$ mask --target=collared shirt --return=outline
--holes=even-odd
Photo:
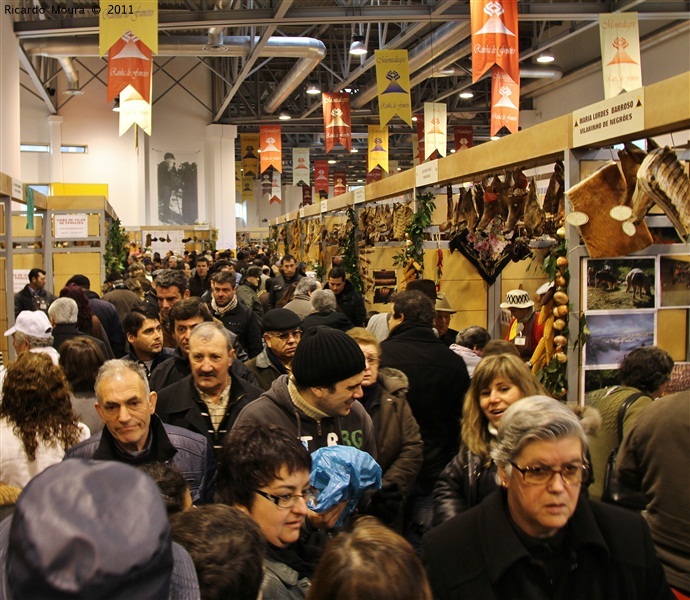
[[[216,433],[225,416],[228,406],[232,380],[229,379],[228,384],[221,393],[217,403],[213,401],[212,396],[205,393],[201,390],[195,384],[195,388],[198,393],[200,398],[206,406],[208,411],[208,416]]]

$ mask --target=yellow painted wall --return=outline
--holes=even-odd
[[[108,198],[108,184],[87,184],[65,183],[53,183],[50,187],[50,196],[102,196]]]
[[[93,289],[98,290],[101,283],[101,255],[99,251],[92,253],[57,253],[53,255],[54,290],[57,296],[61,288],[65,286],[66,281],[76,274],[82,274],[86,276],[90,279]]]

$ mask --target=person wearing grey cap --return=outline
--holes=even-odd
[[[334,445],[350,445],[367,452],[376,459],[375,433],[371,419],[359,401],[363,394],[361,385],[364,378],[365,362],[364,356],[357,343],[344,332],[326,327],[315,327],[302,337],[292,361],[292,376],[281,375],[262,396],[245,407],[236,419],[236,425],[263,423],[281,426],[301,440],[310,453],[322,447]]]
[[[260,354],[246,362],[245,366],[254,374],[259,386],[267,391],[278,377],[290,373],[292,361],[295,355],[302,333],[300,328],[301,320],[294,312],[284,308],[276,308],[267,312],[264,318],[264,348]]]
[[[150,477],[130,466],[114,462],[96,462],[74,459],[52,466],[29,482],[19,499],[13,516],[0,523],[0,597],[4,600],[42,599],[59,600],[95,598],[102,600],[128,600],[136,598],[151,600],[200,600],[199,586],[193,563],[187,551],[173,542],[165,507],[157,486]]]

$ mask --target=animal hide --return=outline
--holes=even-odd
[[[619,221],[615,220],[609,215],[611,208],[623,204],[627,190],[623,176],[617,164],[612,161],[588,177],[565,192],[573,206],[574,210],[584,212],[590,220],[579,228],[591,258],[624,256],[647,247],[654,242],[645,222],[636,225],[636,233],[632,237],[625,234]]]

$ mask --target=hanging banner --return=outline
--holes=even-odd
[[[271,169],[261,174],[260,188],[261,192],[261,199],[269,203],[271,198],[272,192],[272,176]]]
[[[336,93],[322,93],[322,99],[325,139],[325,150],[327,154],[336,143],[340,143],[346,150],[351,150],[351,121],[350,94],[345,92],[340,92]]]
[[[250,201],[254,200],[254,185],[255,179],[252,177],[244,177],[243,175],[241,182],[241,198],[242,202]]]
[[[380,122],[380,126],[385,126],[394,116],[398,115],[412,128],[412,121],[408,56],[407,50],[375,50],[376,62],[376,72]]]
[[[310,185],[302,186],[302,206],[312,205],[313,202],[312,189]]]
[[[158,54],[158,2],[154,0],[136,0],[132,3],[126,4],[105,0],[100,0],[99,5],[99,56],[103,56],[127,31],[131,32],[147,46],[154,54]]]
[[[128,85],[125,89],[120,92],[119,135],[120,137],[134,124],[138,125],[147,135],[151,136],[151,106],[132,86]]]
[[[292,183],[293,186],[310,186],[310,180],[309,148],[293,148],[292,155],[293,182]]]
[[[372,171],[377,166],[388,172],[389,145],[388,142],[388,130],[387,126],[382,126],[370,125],[368,128],[368,164],[367,171]]]
[[[438,152],[438,156],[446,156],[447,123],[447,108],[445,103],[438,103],[424,102],[424,129],[425,159],[429,157],[434,151]]]
[[[470,11],[472,35],[472,78],[474,83],[494,64],[500,66],[515,81],[519,81],[519,62],[518,17],[517,0],[470,0]]]
[[[269,168],[273,168],[282,173],[282,150],[281,127],[278,125],[262,125],[260,128],[260,172],[263,173]]]
[[[473,146],[473,126],[456,126],[454,129],[454,150],[458,151],[470,148]]]
[[[328,198],[329,184],[329,166],[327,161],[314,161],[314,189],[315,195],[318,194],[319,199]]]
[[[376,167],[367,173],[366,178],[366,185],[367,185],[373,182],[382,180],[384,177],[384,170],[380,167]]]
[[[605,100],[611,98],[622,92],[631,91],[642,87],[641,63],[639,38],[638,17],[637,13],[613,13],[611,14],[600,14],[599,18],[601,51],[603,71],[604,93]]]
[[[241,161],[235,161],[235,187],[236,191],[241,191],[242,187],[242,172]]]
[[[259,163],[258,150],[260,141],[260,137],[258,133],[249,133],[245,134],[240,134],[240,140],[242,163],[244,178],[257,178],[259,174]]]
[[[271,195],[269,204],[276,203],[280,205],[282,202],[281,175],[280,171],[273,170],[272,174],[271,183]]]
[[[512,80],[510,76],[499,67],[495,66],[492,70],[491,127],[490,132],[493,137],[502,127],[506,127],[512,134],[518,132],[519,118],[519,102],[520,88],[519,84]]]
[[[132,86],[145,101],[150,103],[150,95],[152,71],[151,51],[135,35],[128,31],[108,50],[107,102],[112,102],[128,84]]]
[[[346,171],[334,171],[333,180],[334,192],[334,196],[338,196],[347,192],[347,188]]]

